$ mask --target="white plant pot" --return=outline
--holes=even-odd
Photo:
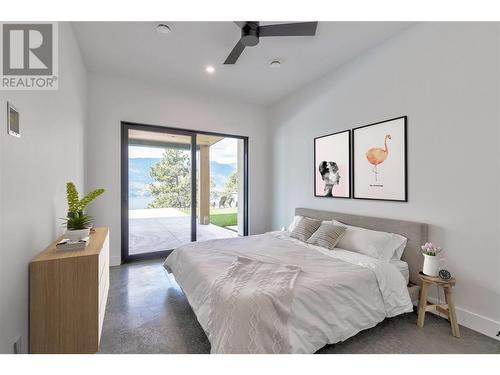
[[[90,228],[86,228],[88,229],[74,230],[67,230],[65,233],[64,237],[70,240],[71,241],[78,241],[84,238],[89,236],[90,232]]]
[[[428,276],[438,276],[439,268],[439,256],[432,256],[424,254],[423,253],[424,258],[423,273]]]

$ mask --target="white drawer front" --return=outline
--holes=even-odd
[[[99,327],[98,325],[99,341],[100,341],[104,318],[109,288],[109,233],[103,244],[103,246],[99,255],[99,263],[98,267],[99,277],[99,297],[98,304],[99,308],[98,315],[99,313],[98,321]]]
[[[101,278],[105,267],[109,268],[109,234],[108,234],[103,244],[103,246],[99,255],[99,281]]]
[[[99,312],[99,324],[98,331],[99,343],[100,341],[102,330],[106,307],[109,288],[109,273],[107,276],[103,278],[103,283],[104,285],[102,290],[103,290],[102,298],[100,299]],[[101,286],[100,284],[100,288],[101,290]]]
[[[99,306],[101,305],[103,300],[106,296],[106,288],[109,287],[109,268],[110,267],[106,266],[99,282]]]

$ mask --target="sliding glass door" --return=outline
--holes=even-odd
[[[244,140],[220,135],[197,134],[197,221],[197,240],[207,240],[217,238],[229,238],[244,234],[244,202],[245,198],[244,187],[245,176],[244,159]]]
[[[138,124],[122,123],[122,257],[124,261],[164,256],[177,247],[191,241],[234,237],[247,234],[247,137],[242,137],[200,132]]]

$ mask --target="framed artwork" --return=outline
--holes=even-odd
[[[350,177],[350,172],[351,168],[350,164],[351,144],[350,130],[344,131],[315,138],[314,141],[314,196],[319,197],[328,197],[351,198]]]
[[[406,134],[407,122],[407,117],[403,116],[353,129],[353,197],[357,199],[369,199],[407,202],[407,138]]]

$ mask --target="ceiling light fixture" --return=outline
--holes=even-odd
[[[279,68],[281,65],[281,61],[279,60],[272,60],[270,63],[270,67],[273,68]]]
[[[167,34],[171,32],[171,29],[167,24],[161,23],[156,26],[157,33],[158,32],[162,34]]]
[[[215,68],[212,66],[210,65],[206,67],[206,72],[210,74],[213,74],[215,72]]]

